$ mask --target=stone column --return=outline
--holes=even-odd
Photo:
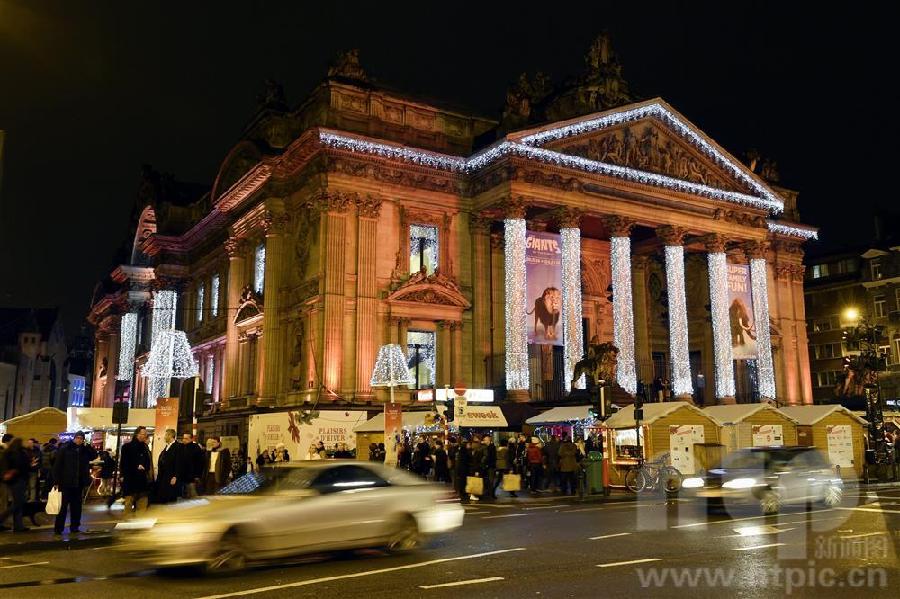
[[[446,384],[453,386],[452,375],[452,345],[451,332],[450,328],[452,323],[449,321],[438,321],[436,335],[436,370],[435,383],[436,387],[442,387]]]
[[[768,303],[768,270],[766,257],[767,249],[764,243],[755,242],[746,245],[746,252],[750,260],[751,293],[756,331],[757,353],[757,371],[758,387],[761,401],[774,401],[776,397],[775,379],[770,332],[770,319]]]
[[[108,347],[108,364],[106,384],[104,391],[103,407],[112,407],[115,399],[116,377],[118,370],[120,347],[120,334],[118,328],[114,330],[110,331]]]
[[[605,220],[610,237],[610,253],[613,294],[613,328],[614,344],[619,350],[617,362],[617,382],[627,393],[634,395],[637,391],[633,310],[630,233],[634,222],[618,216],[609,216]]]
[[[527,316],[526,257],[526,233],[525,206],[521,201],[508,202],[504,223],[505,309],[505,339],[506,385],[508,398],[517,401],[528,401],[530,387],[528,361],[527,326],[526,321]]]
[[[225,248],[229,259],[227,279],[227,289],[225,314],[226,322],[226,333],[225,356],[223,372],[223,386],[221,397],[223,408],[227,408],[229,398],[235,397],[241,393],[243,389],[240,383],[241,374],[238,331],[235,321],[240,303],[241,293],[245,283],[245,257],[246,245],[243,239],[232,237],[225,242]]]
[[[669,328],[669,347],[672,376],[672,391],[677,399],[693,403],[693,386],[691,374],[689,355],[688,324],[685,287],[684,240],[685,230],[675,226],[665,226],[657,229],[657,234],[665,243],[665,265],[667,281]]]
[[[450,322],[451,348],[452,348],[451,361],[451,379],[449,384],[453,386],[460,382],[467,383],[463,377],[463,354],[462,333],[463,323],[460,321]]]
[[[249,380],[250,376],[249,353],[249,339],[246,333],[240,333],[238,339],[239,348],[238,353],[236,385],[235,396],[246,396],[249,392]]]
[[[397,342],[401,347],[404,353],[407,354],[408,336],[408,331],[410,322],[410,318],[399,318],[397,326],[398,334],[398,340]]]
[[[649,257],[644,255],[632,255],[634,323],[636,375],[641,380],[647,380],[652,372],[652,364],[650,348],[650,330],[647,285],[647,270]]]
[[[725,239],[719,235],[710,235],[705,238],[708,255],[708,267],[715,367],[715,392],[718,402],[722,404],[735,404],[735,380],[730,328],[728,295],[728,275],[727,258],[725,252]]]
[[[108,363],[108,338],[107,333],[98,330],[95,336],[95,359],[91,403],[91,407],[103,407],[103,402],[105,397],[103,393],[105,382],[114,379],[114,373],[110,372],[108,366],[106,370],[106,377],[105,381],[101,380],[100,375],[103,357],[107,357],[107,365]]]
[[[800,398],[803,405],[809,405],[813,404],[812,388],[805,314],[805,308],[803,286],[805,268],[804,264],[795,264],[791,272],[791,283],[794,302],[794,317],[797,347],[801,350],[797,352],[798,379]]]
[[[473,304],[472,308],[473,360],[473,370],[472,387],[477,388],[483,388],[489,385],[486,376],[486,369],[487,359],[490,353],[490,312],[491,308],[490,295],[491,276],[490,267],[490,229],[491,221],[487,219],[472,217],[470,221],[470,229],[472,233],[473,253]]]
[[[560,228],[562,279],[562,308],[564,351],[564,382],[566,391],[570,391],[573,384],[576,388],[585,389],[585,376],[580,377],[578,381],[573,381],[574,366],[584,355],[582,328],[581,250],[580,224],[581,218],[580,210],[564,209],[558,212],[557,218]]]
[[[280,383],[283,373],[283,352],[280,298],[284,268],[283,264],[284,240],[290,217],[283,212],[282,201],[271,201],[263,222],[265,237],[264,311],[262,343],[257,348],[257,359],[262,361],[261,367],[262,379],[257,386],[261,391],[256,404],[264,406],[274,406],[280,389]]]
[[[342,377],[343,335],[343,319],[345,307],[345,288],[346,213],[350,204],[350,197],[340,193],[330,192],[320,196],[318,206],[324,213],[323,249],[324,253],[324,312],[323,383],[326,388],[335,393],[339,393]]]
[[[358,217],[356,330],[356,373],[355,396],[362,400],[370,400],[373,396],[370,382],[378,345],[376,337],[376,322],[378,302],[377,295],[376,263],[377,227],[382,202],[380,198],[368,196],[357,199]]]

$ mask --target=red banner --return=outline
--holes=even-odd
[[[385,422],[384,433],[384,440],[386,452],[385,463],[391,465],[396,465],[398,445],[402,431],[402,409],[400,404],[394,403],[385,403],[384,418]]]
[[[178,420],[179,398],[175,397],[169,398],[161,398],[157,400],[156,408],[155,431],[154,429],[152,452],[154,470],[156,466],[158,457],[165,445],[165,433],[166,429],[172,429],[176,431],[176,440],[177,438],[177,426]]]

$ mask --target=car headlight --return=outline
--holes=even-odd
[[[737,479],[730,480],[721,485],[725,488],[732,489],[743,489],[750,488],[757,485],[756,479],[750,478],[735,478]]]
[[[692,477],[688,478],[685,478],[682,483],[682,487],[687,489],[696,488],[702,488],[704,485],[704,479],[699,477]]]

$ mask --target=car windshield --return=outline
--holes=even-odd
[[[259,472],[249,473],[239,477],[223,487],[218,491],[218,495],[245,495],[270,493],[280,490],[296,490],[309,488],[311,482],[315,475],[311,468],[284,468],[273,467],[264,468]]]
[[[726,456],[724,463],[724,469],[745,469],[764,470],[764,455],[760,452],[739,451]]]

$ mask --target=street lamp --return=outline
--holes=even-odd
[[[859,321],[860,315],[859,309],[851,306],[844,309],[842,314],[845,322],[849,324],[855,324]]]

